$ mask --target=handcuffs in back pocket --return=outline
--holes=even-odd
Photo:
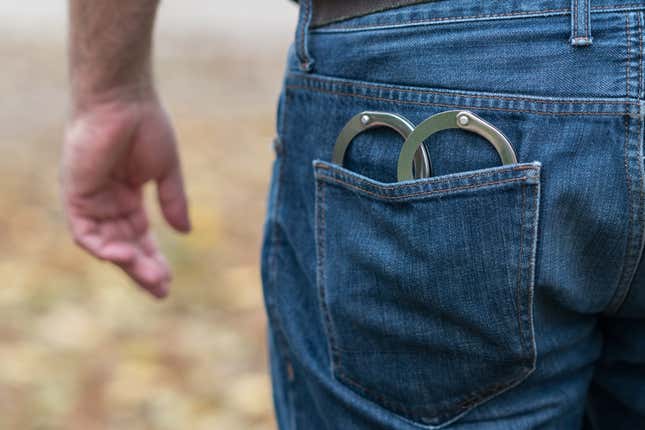
[[[442,130],[456,128],[467,130],[475,133],[485,138],[497,151],[503,165],[517,163],[517,158],[509,141],[500,130],[468,110],[451,110],[438,113],[428,118],[415,127],[409,120],[402,116],[385,112],[362,112],[353,117],[340,132],[333,150],[332,162],[342,166],[347,149],[354,138],[362,132],[375,127],[388,127],[398,132],[405,140],[400,153],[397,166],[397,181],[404,181],[432,177],[432,167],[430,158],[424,143],[432,134]]]

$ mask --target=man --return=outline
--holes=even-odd
[[[404,430],[446,428],[462,430],[543,429],[645,429],[645,178],[643,126],[645,104],[644,57],[645,3],[631,0],[580,0],[500,1],[302,0],[297,31],[289,56],[278,108],[275,153],[262,252],[262,277],[268,317],[272,380],[277,419],[281,429]],[[170,270],[150,235],[140,187],[155,180],[164,218],[179,232],[191,231],[174,132],[155,94],[151,66],[151,35],[158,0],[70,0],[72,113],[65,139],[63,185],[67,214],[75,241],[95,257],[114,263],[157,298],[167,295]],[[336,141],[347,123],[357,139],[339,144],[347,152],[337,158]],[[423,151],[428,169],[413,170],[412,155]]]

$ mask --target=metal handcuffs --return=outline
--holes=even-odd
[[[388,127],[398,132],[405,140],[400,153],[397,166],[397,180],[402,181],[432,177],[432,164],[424,142],[433,134],[442,130],[456,128],[467,130],[475,133],[485,138],[497,151],[503,165],[517,163],[517,157],[509,141],[500,130],[468,110],[451,110],[438,113],[429,117],[416,127],[404,117],[399,115],[385,112],[372,112],[368,111],[357,114],[347,123],[338,136],[333,152],[332,162],[342,166],[347,149],[354,138],[362,132],[375,127]]]

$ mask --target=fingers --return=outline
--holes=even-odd
[[[160,253],[157,246],[152,239],[150,235],[146,235],[138,245],[136,252],[133,259],[125,263],[116,264],[127,273],[137,284],[157,298],[163,298],[167,296],[171,279],[169,267],[166,261]]]
[[[126,264],[134,260],[136,256],[136,251],[130,243],[124,242],[118,242],[105,245],[97,250],[95,255],[99,258],[103,260],[117,264]]]
[[[171,279],[170,269],[167,262],[160,253],[156,245],[148,235],[138,242],[117,242],[97,247],[94,240],[86,241],[84,248],[89,250],[91,254],[101,259],[112,263],[119,267],[134,281],[141,287],[157,298],[163,298],[167,296]]]
[[[178,166],[158,180],[158,199],[164,217],[169,224],[179,232],[188,233],[191,229],[191,224],[189,219],[187,198],[185,193],[182,175]]]
[[[133,280],[141,287],[157,298],[162,298],[167,296],[171,279],[169,265],[159,251],[158,247],[147,230],[147,221],[140,215],[133,215],[127,224],[132,227],[117,226],[118,222],[114,221],[106,225],[101,225],[93,221],[81,218],[71,218],[72,232],[76,243],[82,248],[95,257],[114,264],[122,269]],[[141,234],[130,234],[135,232]],[[121,230],[121,234],[116,233]]]

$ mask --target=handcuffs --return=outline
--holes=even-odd
[[[397,181],[405,181],[415,179],[427,178],[432,176],[432,164],[426,147],[424,143],[431,135],[442,130],[457,128],[473,132],[485,138],[496,150],[503,165],[517,163],[517,157],[509,141],[500,130],[468,110],[449,110],[432,115],[415,127],[412,123],[403,116],[391,113],[366,111],[358,114],[351,118],[339,134],[334,147],[332,158],[332,163],[342,166],[346,152],[354,138],[364,131],[376,127],[388,127],[399,133],[405,140],[399,155],[397,166]]]

